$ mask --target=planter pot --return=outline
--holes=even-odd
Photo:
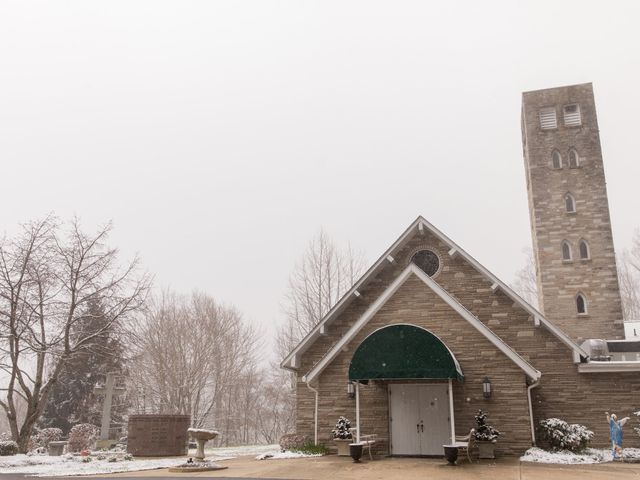
[[[495,459],[495,453],[494,455],[495,446],[495,442],[479,441],[475,441],[478,447],[479,453],[479,459]]]
[[[353,441],[353,439],[334,439],[334,441],[337,447],[339,457],[340,456],[350,456],[350,451],[349,446]]]
[[[355,463],[360,463],[360,458],[362,457],[363,449],[363,445],[361,444],[357,444],[353,443],[349,445],[349,447],[350,455]]]
[[[445,458],[449,463],[451,465],[455,465],[458,457],[458,447],[450,445],[445,445],[443,446],[444,450],[444,454]]]

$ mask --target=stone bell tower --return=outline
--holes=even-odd
[[[522,131],[525,168],[540,306],[546,318],[555,323],[578,341],[589,338],[624,339],[623,320],[600,140],[592,85],[589,83],[522,93]]]

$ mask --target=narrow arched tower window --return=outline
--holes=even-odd
[[[583,259],[589,259],[590,257],[589,247],[586,241],[585,240],[581,240],[579,246],[580,258]]]
[[[568,192],[565,196],[565,208],[567,213],[575,213],[576,211],[575,198],[569,193]]]
[[[562,259],[566,261],[568,261],[572,259],[571,250],[570,244],[566,241],[564,241],[563,240],[561,250],[562,248]]]
[[[577,152],[574,148],[569,151],[569,167],[572,168],[577,168],[579,165],[579,157]]]
[[[583,294],[579,293],[576,297],[576,309],[578,314],[586,314],[587,312],[587,304],[585,296]]]
[[[555,149],[552,153],[552,165],[554,169],[561,169],[563,165],[562,162],[562,158],[560,153],[556,150]]]

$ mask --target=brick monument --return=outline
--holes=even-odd
[[[127,451],[136,456],[181,456],[188,454],[188,438],[187,429],[189,428],[191,419],[189,415],[144,414],[146,415],[130,415],[128,425],[128,436]]]

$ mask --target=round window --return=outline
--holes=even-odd
[[[414,263],[428,275],[432,276],[437,273],[439,269],[440,263],[439,257],[433,251],[429,250],[419,250],[412,258],[412,262]]]

